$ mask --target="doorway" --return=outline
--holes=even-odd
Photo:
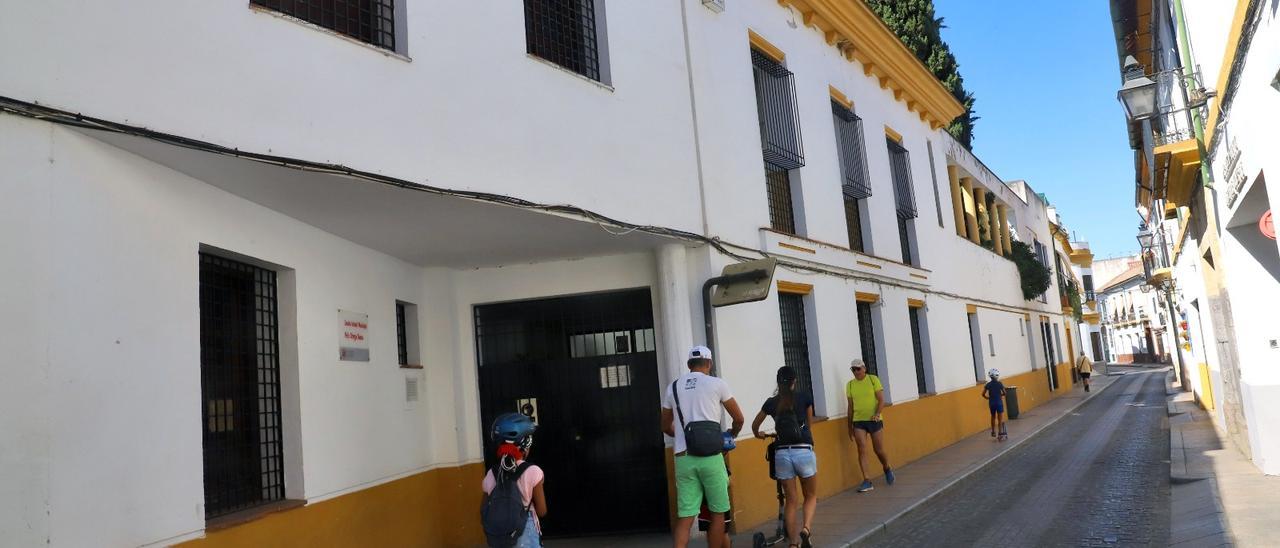
[[[1103,361],[1101,346],[1101,338],[1099,332],[1090,332],[1090,339],[1092,354],[1092,358],[1094,362],[1099,362]]]
[[[503,412],[525,412],[539,424],[529,460],[543,468],[547,476],[545,493],[554,509],[542,523],[546,536],[570,536],[669,530],[664,440],[659,423],[660,393],[651,298],[649,289],[632,290],[476,306],[474,310],[478,371],[486,465],[492,467],[494,448],[487,435],[487,425]]]

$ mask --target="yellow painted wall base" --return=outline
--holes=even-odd
[[[321,502],[264,516],[244,524],[206,533],[206,537],[181,544],[189,548],[264,546],[477,546],[485,542],[478,518],[483,464],[475,464],[431,470]],[[887,449],[893,467],[902,466],[989,427],[989,415],[979,385],[887,407],[884,411]],[[744,439],[727,459],[732,472],[731,490],[737,530],[745,530],[776,516],[775,484],[769,479],[763,440]],[[819,497],[829,497],[861,482],[854,444],[848,438],[844,418],[818,422],[812,426],[819,464]],[[1024,411],[1038,406],[1058,395],[1049,390],[1047,374],[1042,369],[1003,379],[1006,385],[1018,387],[1020,408]],[[671,449],[666,451],[670,512],[674,519],[674,470]],[[1071,389],[1070,364],[1058,364],[1059,394]],[[874,478],[881,475],[878,460],[869,455]],[[1208,368],[1201,364],[1202,386],[1208,386]]]
[[[279,547],[354,546],[471,546],[483,544],[484,540],[478,517],[481,497],[479,482],[483,475],[484,465],[478,463],[457,467],[435,469],[324,501],[277,513],[240,525],[210,532],[205,537],[180,545],[188,548],[266,546]]]
[[[982,386],[976,386],[941,394],[926,396],[918,400],[889,406],[884,411],[886,449],[892,466],[896,468],[914,461],[989,427],[990,415],[985,401],[981,397]],[[766,441],[749,439],[740,442],[728,458],[732,474],[732,493],[737,531],[746,530],[776,517],[777,509],[775,485],[769,477],[765,457]],[[862,481],[854,443],[848,439],[846,418],[818,422],[812,426],[818,463],[819,496],[825,498],[854,486]],[[1046,370],[1041,369],[1003,379],[1007,386],[1017,386],[1020,410],[1024,411],[1038,406],[1071,389],[1070,364],[1058,364],[1059,391],[1050,392]],[[882,475],[878,460],[870,452],[868,466],[874,470],[873,477]]]
[[[1198,363],[1201,390],[1198,396],[1201,404],[1203,408],[1210,411],[1214,410],[1214,400],[1208,365],[1204,363]]]

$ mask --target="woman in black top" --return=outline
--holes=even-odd
[[[785,496],[784,519],[789,537],[790,546],[810,547],[809,536],[817,501],[816,459],[810,425],[814,417],[813,399],[807,391],[797,391],[797,376],[794,368],[784,366],[777,371],[777,391],[764,404],[752,423],[752,430],[757,438],[776,437],[774,464],[777,479],[781,482]],[[774,419],[775,433],[766,435],[759,430],[766,416]],[[803,527],[797,527],[797,512],[800,502],[797,491],[803,491]]]

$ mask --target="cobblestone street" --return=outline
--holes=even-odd
[[[1115,385],[1019,447],[861,543],[865,546],[1108,546],[1166,545],[1169,528],[1169,456],[1163,372],[1134,372],[1117,380]]]

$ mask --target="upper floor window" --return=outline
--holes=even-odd
[[[397,0],[251,0],[252,4],[285,14],[375,46],[397,52],[395,30],[395,18],[394,5]]]
[[[597,0],[525,0],[526,43],[528,53],[596,81],[607,83],[608,78],[602,69],[602,48],[604,42],[602,3]]]
[[[917,217],[917,213],[910,172],[909,156],[907,150],[897,141],[891,137],[886,137],[895,194],[895,201],[903,263],[910,265],[917,264],[913,252],[915,247],[913,219]]]
[[[752,47],[751,52],[758,118],[766,178],[766,188],[769,207],[771,227],[775,230],[791,234],[797,233],[796,211],[793,199],[791,170],[804,166],[804,159],[796,106],[794,82],[792,73],[768,55]]]
[[[850,248],[863,253],[866,247],[866,228],[864,224],[866,217],[863,213],[865,199],[871,196],[871,189],[866,164],[861,120],[847,107],[839,102],[832,100],[832,108],[841,177],[841,182],[846,221],[846,225]]]

